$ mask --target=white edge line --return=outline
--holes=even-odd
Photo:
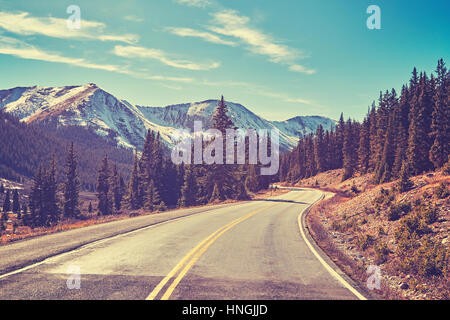
[[[303,230],[302,219],[303,214],[309,210],[314,204],[322,199],[322,197],[316,201],[310,206],[306,209],[301,212],[298,217],[298,223],[300,231],[304,240],[309,248],[316,257],[330,274],[335,278],[345,287],[353,293],[358,299],[363,300],[367,300],[367,298],[360,293],[341,276],[330,266],[329,266],[316,250],[307,238]]]

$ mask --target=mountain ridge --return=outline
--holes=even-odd
[[[161,107],[134,105],[125,100],[117,97],[93,83],[78,86],[46,87],[37,86],[22,87],[0,90],[0,108],[26,122],[54,122],[60,125],[74,125],[91,127],[100,135],[115,135],[119,146],[141,149],[148,129],[159,132],[163,141],[170,147],[178,137],[176,129],[192,129],[194,121],[202,121],[205,130],[211,126],[211,116],[219,100],[211,99],[198,102],[175,104]],[[280,134],[280,149],[289,150],[296,146],[298,138],[315,131],[320,123],[326,130],[334,127],[336,121],[320,116],[298,116],[282,121],[269,121],[258,115],[241,104],[232,102],[226,101],[229,111],[229,115],[236,127],[243,129],[277,129]]]

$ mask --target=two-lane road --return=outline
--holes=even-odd
[[[236,205],[225,206],[141,229],[133,232],[99,241],[48,259],[20,272],[0,276],[0,299],[356,299],[355,295],[331,275],[313,253],[301,235],[297,219],[300,213],[321,197],[320,191],[302,190],[287,193],[269,200],[247,202]],[[71,289],[67,288],[68,271],[80,269],[81,289]]]

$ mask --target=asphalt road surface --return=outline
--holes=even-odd
[[[212,209],[96,241],[51,257],[11,273],[0,273],[0,299],[216,299],[220,300],[239,299],[357,299],[355,295],[331,274],[313,253],[302,237],[297,219],[302,212],[321,196],[320,191],[306,190],[290,192],[270,199],[216,207]],[[33,239],[0,248],[0,260],[7,259],[5,253],[9,246],[18,246],[17,255],[33,249]],[[69,237],[62,232],[58,237]]]

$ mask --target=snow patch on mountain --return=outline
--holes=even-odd
[[[205,130],[211,126],[211,118],[219,100],[210,100],[159,107],[150,107],[134,105],[124,100],[119,99],[94,84],[90,83],[82,86],[48,87],[19,87],[6,90],[0,90],[0,109],[12,114],[27,122],[53,121],[60,125],[75,125],[92,127],[99,135],[114,137],[119,145],[129,148],[142,148],[147,130],[158,131],[164,141],[169,147],[184,136],[178,129],[193,129],[194,121],[201,121]],[[315,116],[296,117],[285,121],[269,121],[255,114],[240,104],[227,101],[228,114],[237,128],[244,129],[255,129],[278,130],[280,137],[280,147],[284,150],[295,147],[300,137],[315,131],[320,123],[326,130],[334,126],[335,122],[327,118]]]

